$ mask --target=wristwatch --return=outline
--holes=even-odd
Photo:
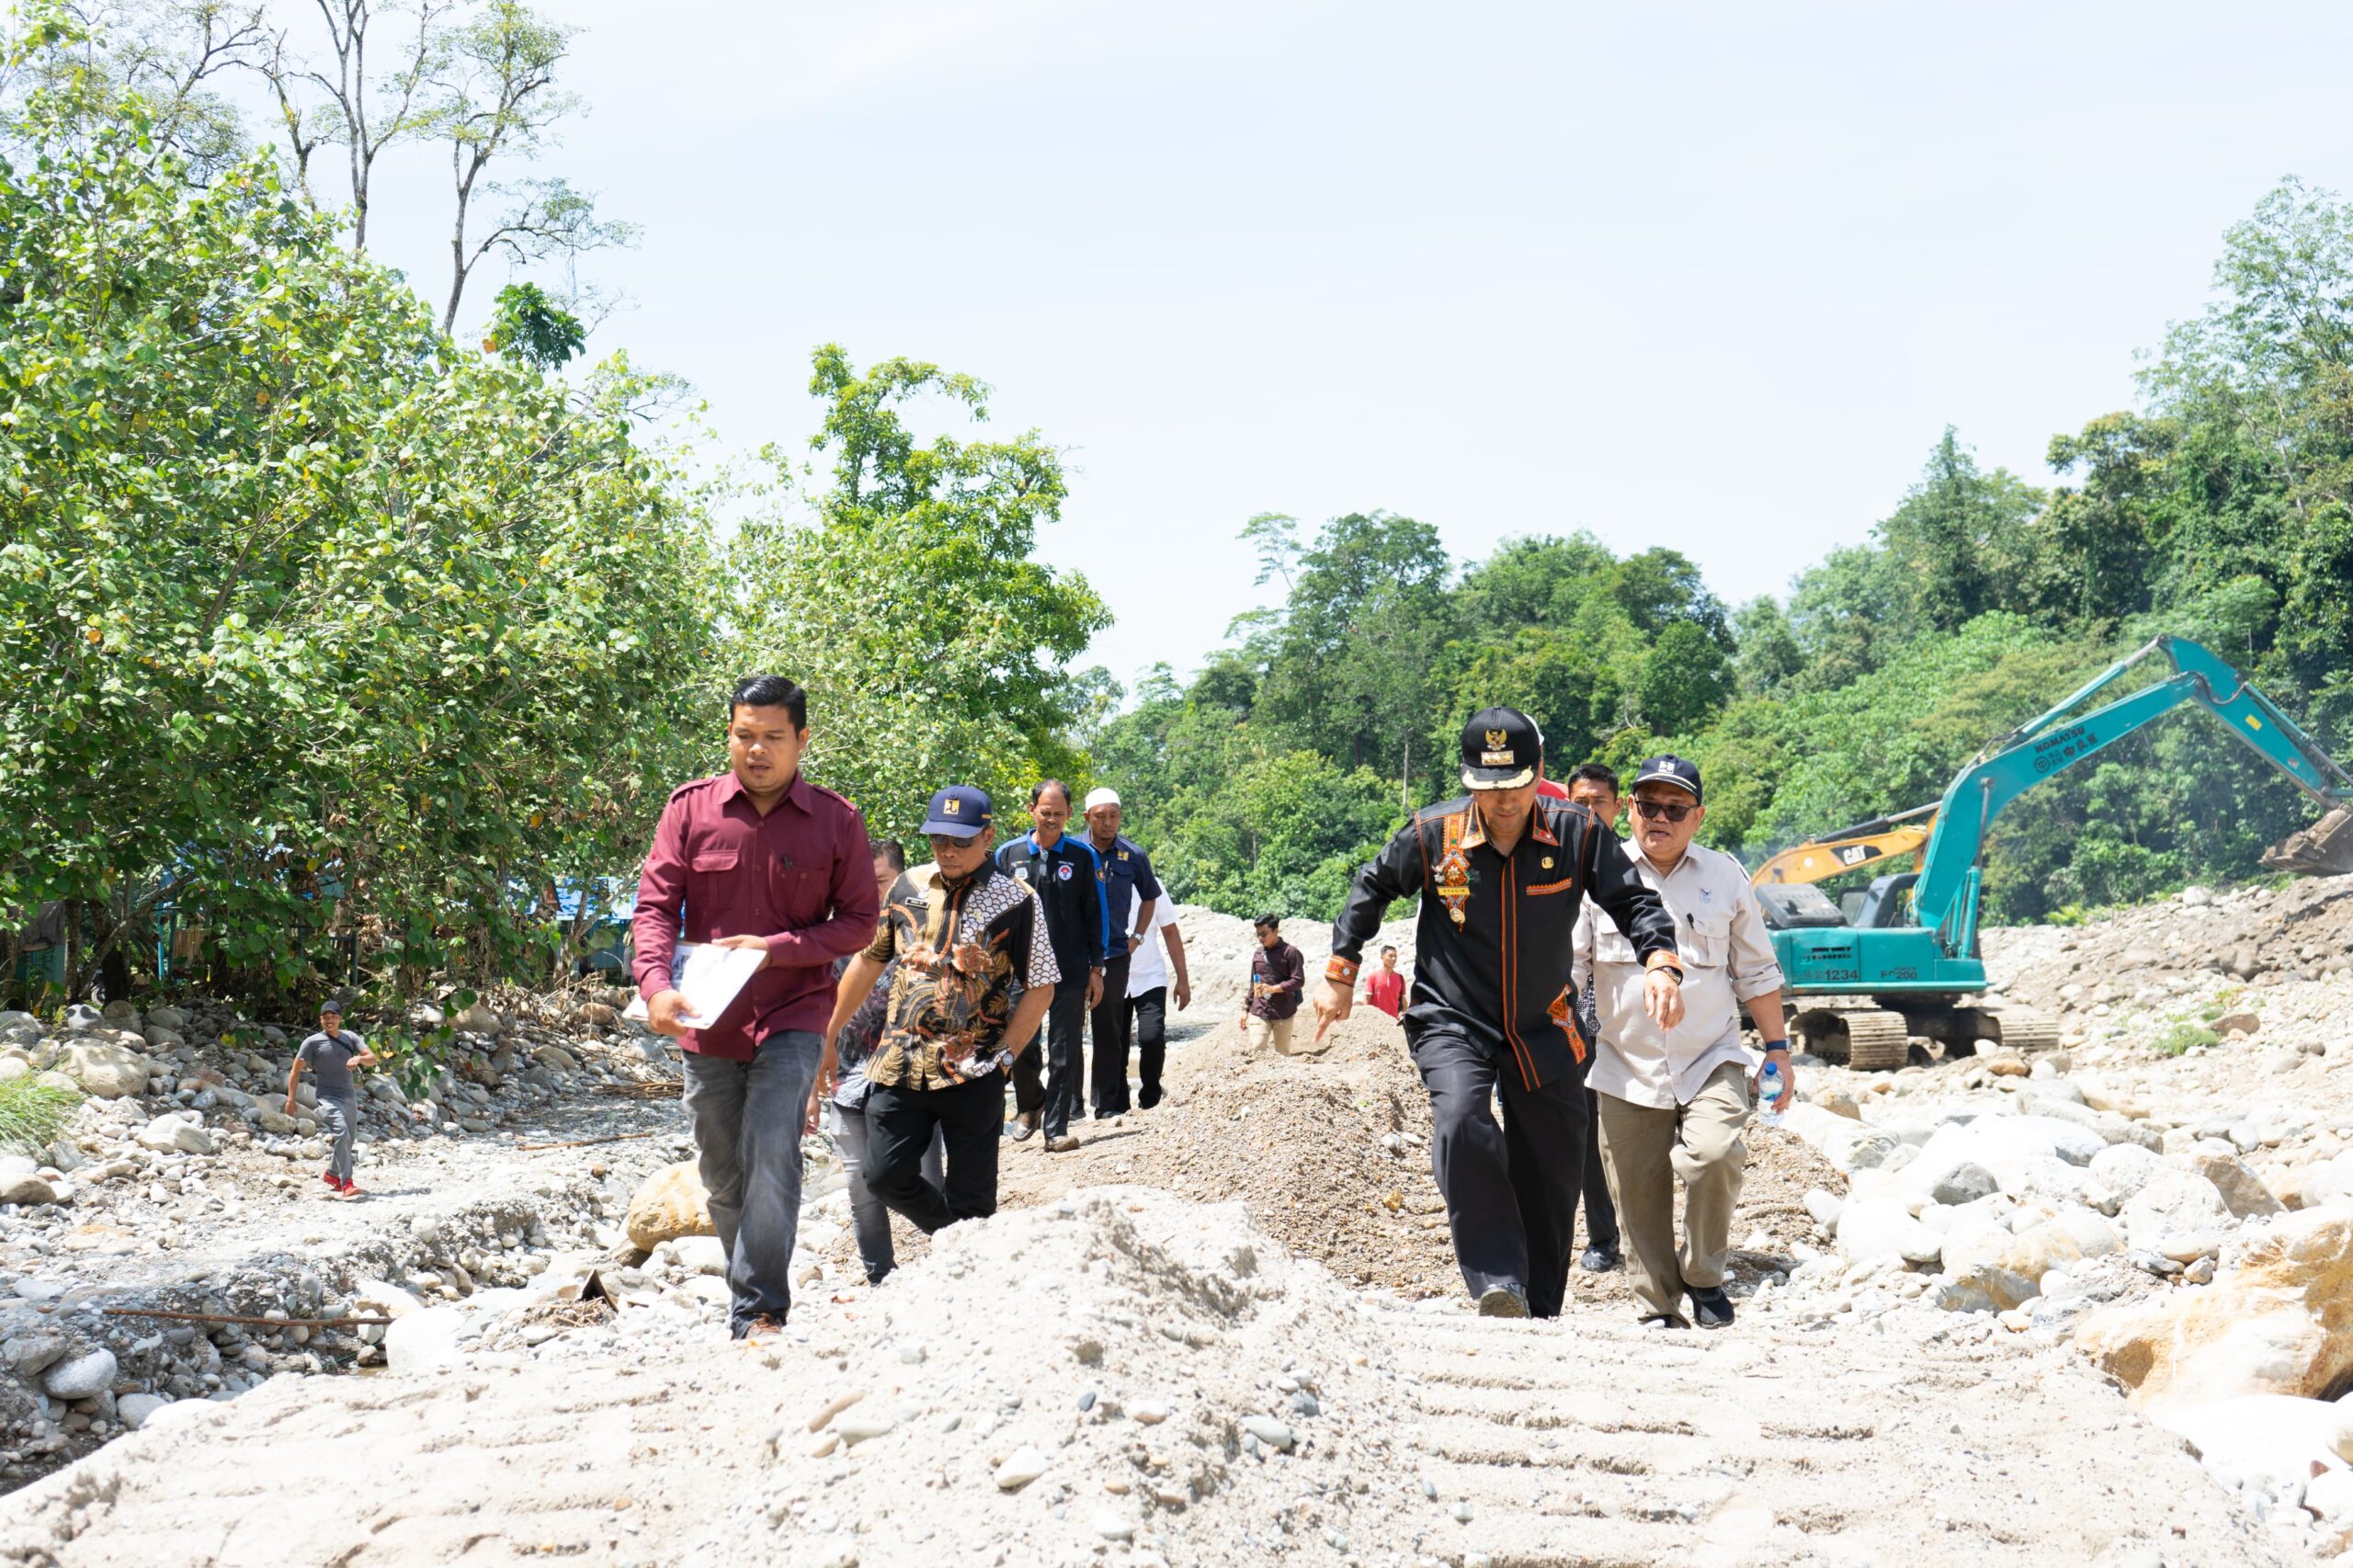
[[[1786,1052],[1790,1050],[1788,1040],[1784,1039],[1763,1041],[1760,1045],[1760,1051],[1768,1054],[1776,1051]]]

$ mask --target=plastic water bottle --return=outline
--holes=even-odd
[[[1773,1108],[1784,1089],[1784,1078],[1778,1064],[1768,1062],[1764,1067],[1757,1080],[1756,1117],[1768,1126],[1779,1126],[1782,1120],[1782,1113]]]

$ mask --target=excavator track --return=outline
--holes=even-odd
[[[1907,1064],[1909,1029],[1903,1013],[1864,1003],[1848,1006],[1814,1006],[1799,1011],[1792,1027],[1803,1037],[1809,1052],[1859,1071],[1894,1070]]]
[[[2011,1006],[1989,1016],[1998,1029],[1998,1039],[2005,1048],[2029,1054],[2056,1049],[2060,1040],[2060,1022],[2054,1016],[2038,1009]]]

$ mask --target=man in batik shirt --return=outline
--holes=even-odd
[[[926,887],[902,877],[872,942],[845,971],[824,1040],[820,1083],[831,1076],[841,1029],[889,962],[897,960],[882,1035],[865,1068],[869,1082],[867,1186],[873,1194],[925,1233],[994,1212],[1005,1093],[1010,1063],[1032,1042],[1061,977],[1036,892],[993,864],[993,807],[979,789],[956,785],[933,795],[924,825],[937,865]],[[946,1177],[938,1186],[924,1177],[919,1165],[936,1132],[945,1141]]]

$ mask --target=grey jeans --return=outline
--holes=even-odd
[[[844,1168],[856,1242],[869,1283],[878,1284],[893,1269],[895,1261],[888,1209],[868,1187],[864,1176],[868,1163],[868,1119],[863,1107],[855,1108],[833,1103],[836,1144]],[[923,1157],[921,1167],[925,1178],[937,1186],[943,1182],[943,1141],[936,1131],[932,1145]]]
[[[725,1251],[732,1298],[730,1332],[740,1339],[758,1316],[785,1321],[790,1305],[790,1272],[797,1233],[802,1178],[800,1138],[823,1044],[819,1033],[788,1029],[767,1036],[749,1062],[738,1062],[686,1052],[684,1103],[691,1118],[713,1227]]]
[[[354,1169],[354,1147],[357,1116],[356,1098],[333,1098],[323,1096],[318,1098],[314,1110],[315,1118],[331,1141],[329,1170],[340,1182],[350,1182]]]

